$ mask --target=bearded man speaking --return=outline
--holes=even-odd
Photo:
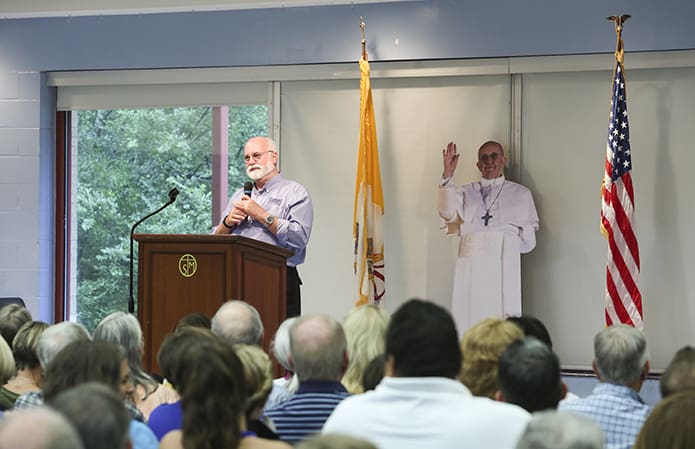
[[[253,137],[246,142],[244,149],[247,176],[253,181],[251,189],[239,189],[231,197],[223,214],[222,220],[214,229],[214,234],[234,234],[276,245],[293,251],[293,255],[287,260],[287,317],[301,315],[300,287],[301,283],[296,266],[304,262],[313,221],[313,207],[311,198],[305,187],[294,181],[285,178],[280,174],[277,166],[278,158],[277,146],[272,139],[265,137]]]

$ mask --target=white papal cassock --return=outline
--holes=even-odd
[[[482,319],[489,317],[504,317],[521,314],[521,295],[520,254],[530,252],[536,245],[535,233],[538,228],[538,217],[530,190],[522,185],[507,180],[502,176],[491,180],[483,178],[477,182],[456,186],[451,178],[441,180],[439,191],[439,214],[443,221],[442,228],[450,235],[460,235],[460,240],[452,296],[452,311],[460,336],[467,329]],[[488,226],[484,225],[488,214]]]

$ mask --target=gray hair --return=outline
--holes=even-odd
[[[597,333],[594,339],[594,353],[596,369],[602,382],[629,386],[638,381],[649,358],[646,339],[642,331],[636,328],[623,324],[616,324],[608,327]]]
[[[56,411],[46,406],[40,406],[35,408],[20,410],[4,416],[0,423],[0,439],[3,443],[3,447],[21,447],[29,449],[80,449],[84,447],[79,434],[65,417]]]
[[[65,321],[50,326],[41,334],[37,348],[37,354],[41,367],[45,369],[47,366],[60,351],[69,344],[76,341],[87,341],[91,340],[88,330],[81,324],[69,321]]]
[[[346,337],[342,325],[337,321],[326,315],[317,314],[302,316],[290,327],[290,350],[293,368],[300,381],[315,380],[340,380],[345,366],[344,361],[347,346]]]
[[[150,393],[156,386],[157,382],[148,374],[144,370],[142,366],[142,354],[144,343],[142,331],[139,321],[134,315],[120,311],[109,314],[95,328],[93,337],[95,341],[101,341],[113,343],[125,349],[125,350],[134,384],[144,386],[146,394]]]
[[[230,344],[260,345],[263,336],[264,330],[260,315],[256,309],[251,305],[244,301],[238,300],[230,300],[221,305],[213,317],[211,328],[212,332]]]
[[[604,449],[604,435],[598,424],[586,417],[566,412],[553,410],[534,413],[525,431],[517,442],[516,449]]]
[[[663,399],[672,394],[686,390],[691,390],[695,389],[695,348],[688,345],[678,350],[668,365],[661,377],[659,387]]]
[[[291,317],[284,320],[279,326],[270,345],[271,352],[279,363],[286,369],[292,372],[293,370],[290,364],[290,329],[299,317]]]

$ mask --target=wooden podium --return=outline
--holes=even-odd
[[[242,299],[254,306],[260,312],[265,328],[263,346],[266,350],[275,331],[286,315],[286,260],[293,252],[273,245],[239,236],[223,235],[191,235],[135,234],[134,238],[138,243],[138,282],[137,315],[143,330],[144,338],[143,367],[150,372],[158,372],[157,352],[165,336],[173,331],[180,318],[192,312],[200,312],[212,317],[222,303],[230,299]]]

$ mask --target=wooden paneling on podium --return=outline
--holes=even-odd
[[[143,364],[146,370],[158,373],[157,352],[165,336],[172,332],[180,318],[192,312],[202,312],[212,317],[221,304],[229,299],[243,299],[257,308],[264,322],[265,330],[263,346],[267,350],[270,339],[286,315],[286,260],[293,252],[266,243],[238,236],[224,235],[197,235],[135,234],[134,238],[138,243],[138,280],[137,315],[142,327],[144,336],[144,347]]]

